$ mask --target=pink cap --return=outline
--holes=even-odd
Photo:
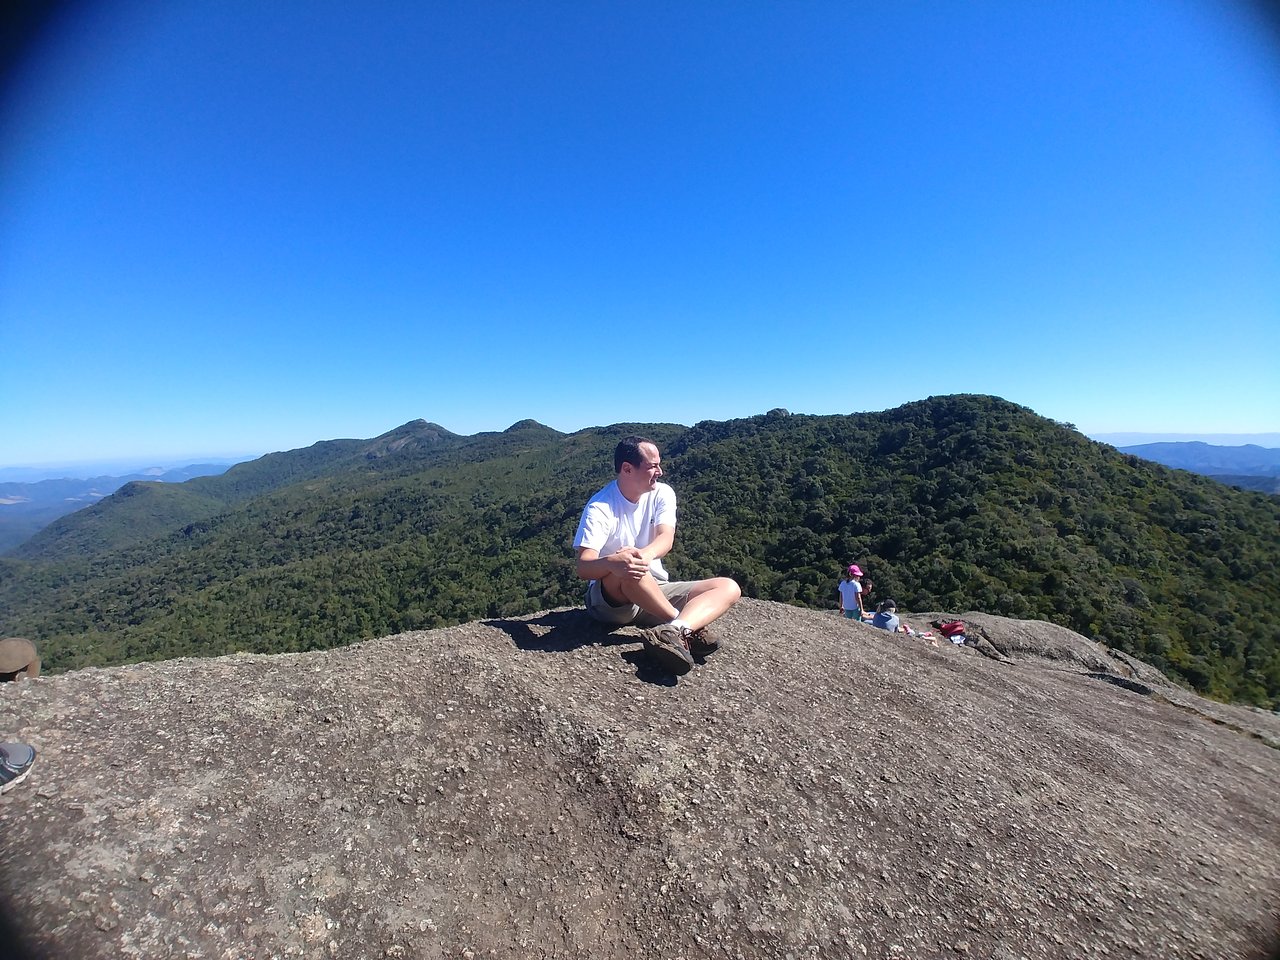
[[[848,571],[852,576],[859,577],[863,575],[863,573],[860,568],[857,564],[853,564],[849,566]]]

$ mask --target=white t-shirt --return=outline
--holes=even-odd
[[[620,491],[615,480],[596,493],[585,506],[573,540],[574,548],[584,547],[596,550],[600,557],[606,557],[627,546],[643,548],[654,540],[658,525],[675,527],[676,523],[676,495],[670,485],[659,482],[653,491],[643,494],[635,504],[627,500]],[[664,582],[670,579],[659,558],[650,562],[650,570],[655,579]]]
[[[858,600],[858,596],[862,591],[862,587],[858,581],[850,579],[842,581],[838,584],[838,590],[842,599],[842,610],[854,611],[859,609]]]

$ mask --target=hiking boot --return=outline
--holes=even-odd
[[[659,665],[673,674],[682,675],[688,672],[694,665],[687,638],[687,632],[669,624],[664,624],[644,631],[644,642],[645,648]]]
[[[0,794],[5,793],[26,778],[34,764],[36,753],[34,747],[21,743],[2,743],[0,747]]]
[[[704,657],[720,649],[722,645],[721,639],[706,626],[687,633],[687,639],[690,651],[695,658]]]

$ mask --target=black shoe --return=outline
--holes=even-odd
[[[690,671],[694,664],[687,638],[687,632],[669,624],[665,624],[645,630],[644,637],[645,648],[659,665],[673,674],[682,675]]]

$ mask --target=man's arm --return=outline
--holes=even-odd
[[[634,580],[642,579],[649,570],[649,562],[636,547],[624,547],[608,557],[600,557],[597,549],[580,546],[577,550],[576,573],[582,579],[599,580],[610,574]]]
[[[654,539],[638,552],[648,561],[660,559],[668,554],[674,545],[675,526],[661,524],[656,527]]]
[[[641,579],[650,569],[650,564],[653,560],[662,558],[673,548],[675,527],[670,525],[658,525],[654,539],[645,548],[623,547],[610,556],[601,558],[597,549],[585,547],[577,547],[576,573],[583,579],[598,580],[610,574],[621,576],[635,580]]]

